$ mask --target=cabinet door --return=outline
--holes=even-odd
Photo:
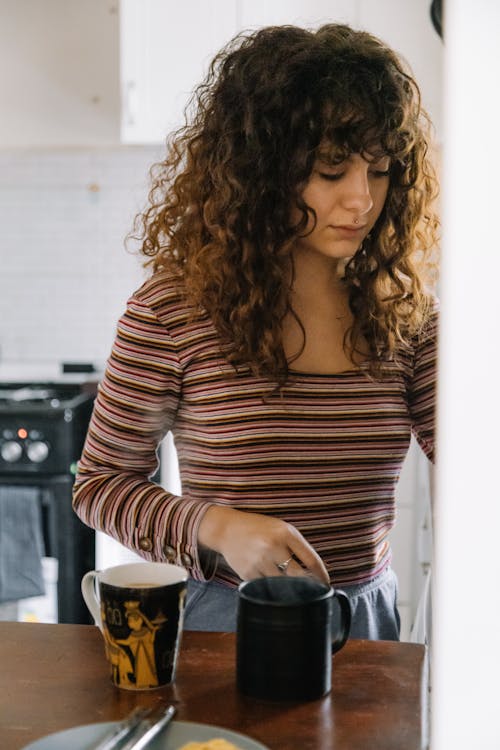
[[[356,24],[357,18],[358,0],[237,0],[239,8],[238,21],[241,28],[253,28],[271,25],[291,24],[309,28],[315,28],[324,23],[336,22],[352,24]]]
[[[121,0],[120,11],[122,114],[121,139],[123,143],[162,143],[171,130],[183,124],[183,112],[195,87],[202,81],[216,52],[235,35],[237,28],[237,5],[235,0],[186,0],[174,3],[169,0]]]

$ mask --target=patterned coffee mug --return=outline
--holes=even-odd
[[[156,688],[171,683],[174,679],[181,637],[188,573],[184,568],[175,565],[160,563],[139,562],[112,567],[101,571],[90,571],[82,578],[82,595],[104,638],[106,656],[110,666],[112,682],[118,687],[133,690],[142,690]]]

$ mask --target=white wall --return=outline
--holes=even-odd
[[[442,293],[443,308],[440,359],[440,392],[436,532],[434,669],[432,750],[498,750],[500,743],[499,699],[500,651],[500,574],[499,531],[500,527],[499,452],[500,392],[499,388],[500,256],[497,224],[500,200],[498,130],[500,119],[500,99],[498,95],[500,6],[497,0],[454,0],[446,5],[446,116],[444,160],[444,215]]]
[[[119,0],[0,0],[0,55],[2,74],[0,78],[0,100],[3,106],[0,121],[0,147],[6,147],[29,142],[51,146],[90,144],[115,144],[119,142],[120,120],[119,51]]]
[[[124,238],[131,228],[134,215],[144,205],[147,189],[147,172],[152,161],[157,158],[157,150],[151,147],[123,148],[114,149],[0,150],[0,348],[1,362],[104,361],[108,356],[117,318],[124,308],[126,299],[144,277],[137,256],[124,252]]]

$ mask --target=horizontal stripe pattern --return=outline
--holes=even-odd
[[[296,526],[321,555],[336,585],[361,584],[379,573],[390,561],[388,535],[395,522],[395,489],[413,431],[423,450],[433,461],[437,330],[437,309],[433,313],[424,333],[407,349],[399,351],[384,380],[374,380],[362,369],[327,376],[293,372],[281,395],[274,392],[272,383],[245,370],[236,374],[224,359],[218,335],[208,319],[193,316],[179,291],[168,278],[158,276],[149,280],[132,296],[118,324],[115,342],[98,392],[75,484],[74,508],[85,523],[106,532],[148,559],[166,560],[165,545],[194,559],[192,575],[199,580],[211,578],[236,586],[239,578],[213,555],[197,550],[198,525],[211,502],[282,518]],[[183,496],[175,496],[148,480],[158,468],[157,446],[168,430],[173,434],[179,458]],[[153,548],[145,553],[138,545],[143,538],[152,539]]]

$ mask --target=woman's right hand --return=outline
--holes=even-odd
[[[279,575],[278,564],[286,561],[293,555],[285,574],[297,576],[307,574],[316,577],[329,585],[330,581],[328,573],[319,555],[294,526],[282,520],[264,515],[236,510],[222,506],[213,505],[206,511],[199,528],[198,541],[205,546],[221,554],[229,565],[242,580],[265,576]]]

